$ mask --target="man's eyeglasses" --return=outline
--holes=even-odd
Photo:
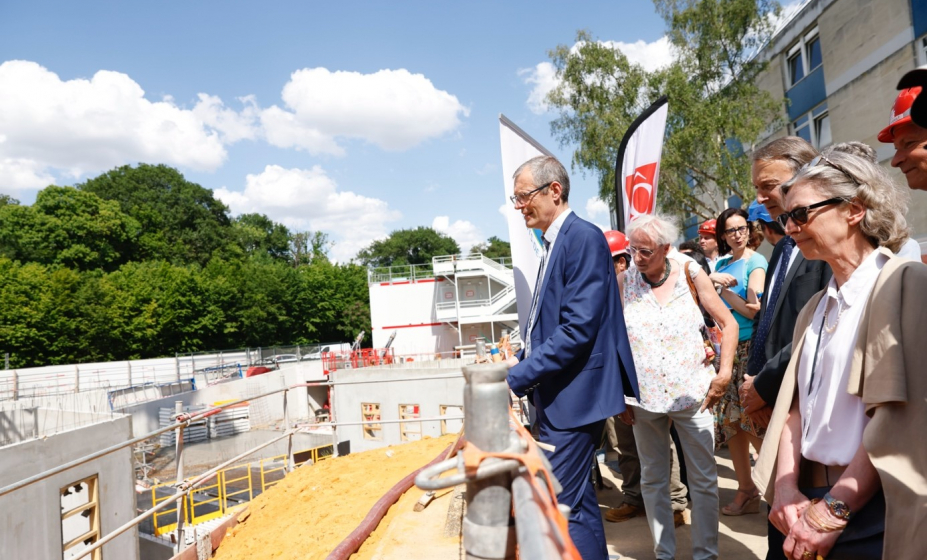
[[[777,217],[778,221],[783,228],[786,227],[789,219],[793,220],[799,226],[805,225],[809,220],[809,212],[810,210],[826,206],[846,202],[844,198],[836,197],[807,206],[799,207],[789,211],[785,212]]]
[[[541,186],[536,188],[530,191],[523,193],[516,194],[509,197],[510,201],[516,206],[525,204],[531,199],[533,195],[539,191],[549,187],[553,182],[553,181]]]
[[[747,233],[750,227],[746,225],[738,227],[731,228],[724,230],[724,234],[732,236],[734,235]]]
[[[648,259],[654,255],[654,250],[642,248],[638,248],[633,246],[629,246],[629,253],[633,256],[640,254],[644,258]]]
[[[812,168],[820,164],[822,161],[841,172],[858,186],[860,185],[860,182],[851,174],[841,166],[833,162],[823,154],[820,154],[809,162],[805,168]]]

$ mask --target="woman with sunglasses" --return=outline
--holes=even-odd
[[[739,326],[739,337],[734,361],[733,374],[724,395],[714,410],[715,418],[716,446],[727,443],[738,482],[738,489],[732,502],[722,508],[723,515],[734,516],[759,513],[760,494],[751,478],[750,443],[759,451],[762,443],[763,430],[755,428],[741,405],[739,393],[744,380],[753,330],[753,319],[758,312],[768,264],[764,256],[749,247],[753,225],[748,220],[748,212],[739,208],[730,208],[723,211],[717,218],[716,236],[720,253],[730,253],[719,259],[710,278],[719,289],[722,299],[731,310]]]
[[[717,558],[719,527],[717,469],[714,453],[714,432],[711,408],[720,399],[730,378],[738,325],[714,290],[706,275],[696,263],[670,250],[679,233],[677,226],[663,216],[645,215],[634,220],[628,227],[629,249],[634,265],[618,277],[628,335],[638,377],[640,399],[633,402],[618,418],[633,427],[641,468],[641,492],[657,558],[674,558],[676,550],[673,514],[670,497],[670,422],[674,425],[680,438],[687,468],[687,480],[692,502],[692,559],[704,560]],[[706,352],[701,333],[704,323],[701,312],[690,289],[690,280],[703,306],[715,319],[723,333],[720,370],[716,373]]]
[[[857,156],[832,150],[813,160],[783,187],[785,213],[779,219],[806,259],[827,261],[834,273],[827,287],[811,298],[797,319],[792,356],[779,393],[754,478],[771,505],[770,522],[785,536],[783,554],[793,560],[856,558],[922,559],[927,548],[927,446],[923,446],[923,430],[927,423],[927,376],[922,374],[927,358],[924,330],[927,325],[927,266],[893,256],[908,236],[906,193],[897,187],[881,166]]]

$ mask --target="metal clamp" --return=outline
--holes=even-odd
[[[523,465],[519,461],[512,459],[496,459],[490,458],[481,463],[473,476],[468,476],[464,471],[463,458],[460,454],[458,457],[446,460],[424,469],[415,477],[415,485],[422,490],[431,491],[448,488],[471,481],[486,479],[501,474],[518,470]],[[455,468],[459,471],[451,476],[437,478],[442,474]]]

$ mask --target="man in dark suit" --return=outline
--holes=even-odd
[[[590,474],[595,449],[599,442],[605,420],[625,410],[624,397],[638,395],[636,376],[619,297],[618,287],[609,249],[601,229],[577,217],[568,207],[569,179],[563,166],[554,157],[540,156],[528,161],[515,171],[513,203],[523,213],[527,227],[542,230],[544,250],[529,316],[521,331],[526,347],[509,361],[508,385],[517,396],[529,394],[537,410],[540,441],[553,445],[556,450],[548,455],[553,471],[563,488],[557,501],[570,507],[569,534],[584,560],[608,560],[602,520]]]
[[[792,352],[793,333],[798,315],[812,295],[825,288],[832,274],[829,266],[823,261],[807,261],[789,236],[785,236],[777,243],[770,259],[760,311],[757,315],[745,381],[741,389],[741,402],[753,422],[762,427],[767,426]],[[758,202],[764,205],[773,219],[784,213],[781,185],[790,179],[817,155],[816,149],[799,137],[791,136],[777,139],[755,150],[752,156],[752,175]],[[773,525],[769,523],[767,560],[784,558],[781,545],[784,538]],[[766,445],[778,445],[778,442],[766,442]]]

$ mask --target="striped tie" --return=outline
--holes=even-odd
[[[791,255],[795,242],[791,237],[784,237],[779,267],[771,291],[767,300],[767,304],[751,346],[751,352],[748,363],[748,375],[754,376],[761,371],[767,360],[765,348],[765,344],[770,330],[776,304],[786,277]]]

